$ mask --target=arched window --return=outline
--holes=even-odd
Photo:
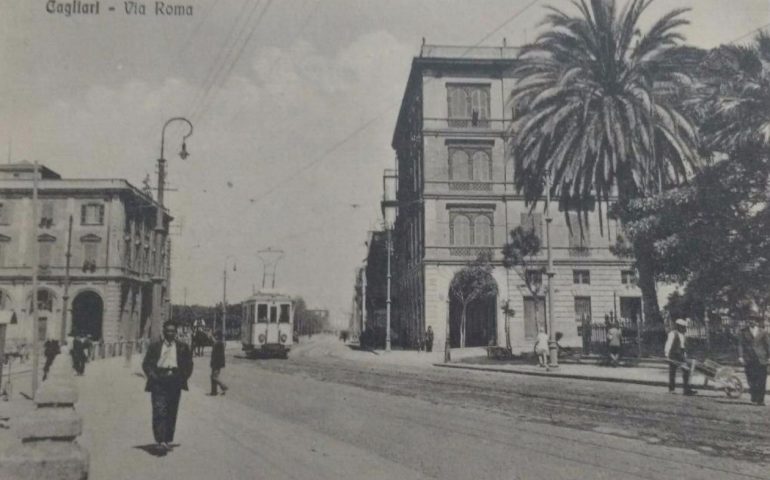
[[[482,88],[475,88],[470,91],[471,101],[471,117],[476,120],[478,125],[481,121],[485,121],[489,119],[489,90]]]
[[[466,91],[464,88],[450,87],[448,92],[449,100],[449,118],[467,118],[471,115],[467,110],[468,104]]]
[[[472,162],[473,180],[478,181],[490,181],[490,160],[489,155],[484,151],[480,150],[473,153]]]
[[[464,215],[456,215],[452,221],[452,228],[450,238],[450,244],[455,245],[467,246],[471,244],[470,237],[470,219]]]
[[[474,222],[474,245],[478,245],[487,246],[492,245],[492,226],[491,219],[485,215],[480,215],[475,217]]]
[[[452,151],[450,157],[450,179],[456,181],[465,181],[470,180],[470,163],[468,154],[463,150],[457,149]]]

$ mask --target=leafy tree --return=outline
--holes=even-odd
[[[490,254],[486,253],[480,253],[478,258],[456,273],[450,285],[450,295],[456,299],[461,305],[460,347],[465,348],[467,308],[470,303],[476,300],[482,300],[497,295],[497,286],[491,274],[493,268],[490,263],[491,259]]]
[[[770,308],[770,292],[766,287],[770,282],[770,209],[768,205],[766,187],[770,179],[770,161],[755,154],[743,154],[704,168],[693,180],[691,185],[670,190],[654,197],[635,200],[626,205],[624,215],[627,219],[626,231],[633,242],[644,242],[652,245],[652,259],[658,267],[658,280],[687,284],[683,295],[689,303],[701,303],[710,311],[724,311],[733,317],[742,318],[751,304],[763,312]]]
[[[614,0],[573,0],[578,15],[571,15],[552,7],[543,23],[550,27],[531,44],[523,47],[515,74],[519,81],[511,96],[511,103],[519,117],[512,127],[512,152],[516,170],[515,185],[530,203],[543,196],[543,177],[552,175],[551,195],[576,200],[578,205],[592,198],[609,201],[616,193],[621,204],[681,182],[696,164],[697,133],[671,98],[672,88],[689,81],[680,64],[671,60],[682,37],[676,29],[688,23],[683,17],[686,9],[672,10],[659,19],[643,34],[638,21],[653,0],[632,0],[620,11]],[[647,315],[660,321],[654,280],[655,271],[650,244],[634,243],[633,248]]]
[[[535,300],[534,303],[534,318],[538,319],[538,303],[537,299],[541,293],[543,276],[546,272],[544,267],[537,269],[532,268],[534,257],[540,253],[541,249],[541,243],[540,239],[533,229],[519,226],[510,231],[510,241],[503,246],[503,264],[506,269],[515,271],[523,281],[527,289]]]

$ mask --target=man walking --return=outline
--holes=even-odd
[[[759,406],[765,406],[764,400],[766,388],[768,357],[770,357],[770,335],[764,328],[764,319],[753,316],[749,320],[749,325],[739,332],[739,362],[744,365],[752,403]]]
[[[434,339],[434,334],[431,326],[429,325],[426,332],[425,337],[425,344],[426,352],[432,352],[432,348]]]
[[[58,340],[48,339],[44,345],[44,350],[45,362],[43,370],[43,376],[42,380],[45,381],[46,380],[52,364],[55,358],[60,352],[60,348]]]
[[[159,453],[164,454],[171,449],[170,443],[173,442],[181,390],[188,390],[187,381],[192,373],[193,367],[192,355],[189,347],[176,339],[177,328],[175,323],[168,321],[163,324],[163,338],[150,344],[142,364],[142,368],[147,378],[145,391],[151,392],[153,434],[158,447]]]
[[[686,364],[687,360],[686,347],[686,339],[685,335],[687,326],[687,322],[682,318],[675,320],[675,328],[668,333],[667,340],[665,344],[665,356],[669,362],[669,393],[675,392],[675,380],[677,370],[681,368],[682,372],[683,386],[683,391],[684,395],[695,395],[697,392],[690,387],[689,383],[690,371]]]
[[[222,370],[225,366],[225,346],[223,341],[221,332],[216,332],[216,340],[212,348],[210,364],[211,370],[211,390],[210,395],[215,396],[218,394],[217,387],[221,388],[222,392],[224,396],[228,388],[219,378]]]

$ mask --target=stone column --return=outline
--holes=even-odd
[[[42,383],[34,399],[36,409],[20,420],[16,432],[22,443],[8,448],[0,454],[0,478],[9,479],[87,480],[89,470],[89,456],[87,451],[76,442],[76,438],[82,434],[82,419],[75,409],[78,395],[66,346],[55,360],[50,370],[48,380]]]

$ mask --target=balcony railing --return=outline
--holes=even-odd
[[[461,181],[442,179],[444,180],[426,180],[424,193],[442,194],[457,193],[455,194],[468,193],[492,193],[501,195],[506,193],[506,185],[504,182],[482,181],[473,181],[465,180]]]
[[[469,131],[473,132],[478,131],[488,131],[501,132],[506,131],[511,127],[512,119],[503,119],[481,118],[477,119],[469,118],[456,118],[423,117],[423,130],[440,130],[447,129]]]

